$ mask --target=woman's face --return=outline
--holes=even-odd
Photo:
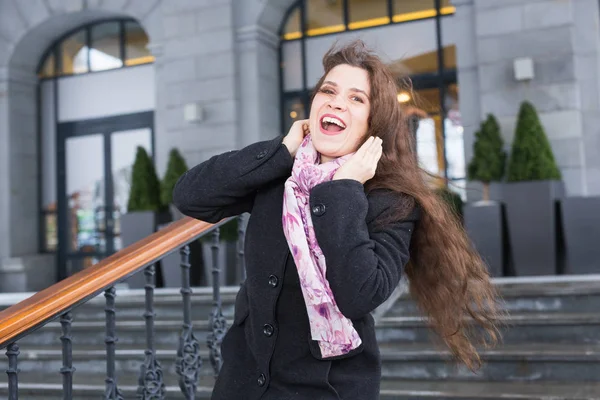
[[[328,73],[321,87],[317,88],[311,107],[309,121],[309,127],[313,143],[316,149],[321,155],[321,162],[324,163],[356,151],[367,133],[370,108],[370,85],[368,73],[363,69],[344,64],[335,67]]]

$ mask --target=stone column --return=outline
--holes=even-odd
[[[241,27],[236,32],[237,64],[237,83],[239,90],[238,146],[243,147],[254,142],[273,138],[280,134],[280,99],[278,52],[279,38],[271,32],[257,25]]]

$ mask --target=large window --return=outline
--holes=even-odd
[[[331,45],[337,41],[343,42],[356,37],[355,31],[361,30],[360,37],[382,54],[389,62],[389,67],[397,78],[398,88],[398,101],[406,108],[418,108],[428,115],[422,119],[417,130],[417,148],[421,165],[427,170],[440,176],[443,182],[455,181],[454,188],[464,186],[465,170],[462,130],[458,105],[459,88],[456,77],[456,49],[454,44],[443,41],[442,19],[453,15],[455,11],[449,0],[299,0],[289,11],[281,29],[281,42],[280,46],[282,93],[281,111],[282,131],[286,132],[295,120],[307,118],[309,111],[309,102],[314,85],[322,74],[321,58]]]
[[[48,78],[108,70],[130,66],[152,63],[154,59],[147,47],[148,38],[144,30],[135,20],[117,20],[103,21],[81,27],[65,35],[49,48],[40,65],[38,72],[39,78]]]
[[[56,178],[57,160],[57,135],[59,123],[69,120],[75,115],[75,120],[96,118],[97,116],[81,117],[81,113],[89,113],[91,108],[101,107],[111,100],[103,96],[107,93],[86,92],[93,101],[91,107],[83,108],[72,105],[77,102],[61,102],[59,96],[67,96],[76,92],[75,87],[85,80],[90,84],[89,88],[95,87],[87,77],[60,79],[65,77],[154,63],[154,59],[147,47],[149,40],[147,34],[139,23],[128,18],[97,21],[68,32],[56,40],[46,51],[38,67],[40,106],[39,118],[41,147],[40,160],[40,229],[39,246],[42,252],[55,252],[58,246],[58,198]],[[85,233],[90,221],[87,214],[73,212],[78,224],[72,228]],[[147,67],[136,70],[121,71],[129,77],[137,75],[143,83]],[[84,198],[69,190],[69,204],[75,204]],[[84,169],[70,168],[68,173],[88,173],[93,164],[88,163]],[[104,147],[90,146],[95,151],[101,151]],[[79,151],[70,151],[76,155],[81,155]],[[70,86],[62,85],[71,82]],[[107,107],[110,111],[116,108]],[[115,189],[115,196],[119,195]]]
[[[363,29],[386,24],[420,20],[430,18],[434,18],[438,15],[453,15],[456,9],[450,4],[450,0],[440,0],[439,10],[436,6],[436,0],[300,0],[292,8],[282,32],[282,40],[296,40],[306,35],[311,37],[351,30]]]

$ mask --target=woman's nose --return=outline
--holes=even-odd
[[[345,106],[342,101],[336,98],[337,99],[332,99],[329,103],[329,107],[336,110],[343,111],[345,110]]]

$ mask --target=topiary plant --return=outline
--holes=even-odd
[[[476,132],[476,139],[473,146],[474,152],[473,157],[468,166],[468,179],[474,181],[480,181],[483,185],[483,201],[490,201],[490,182],[495,181],[501,181],[504,175],[506,160],[506,154],[503,148],[504,144],[500,131],[499,125],[495,117],[490,114],[484,122],[480,125],[480,130]]]
[[[143,211],[161,211],[160,192],[160,185],[153,162],[143,147],[138,146],[134,163],[132,169],[132,180],[128,203],[128,212]]]
[[[556,164],[552,149],[533,105],[526,101],[521,104],[517,122],[517,125],[510,158],[507,175],[507,181],[512,182],[546,180],[561,180],[561,172]]]
[[[177,149],[172,149],[170,152],[166,172],[161,182],[161,201],[163,206],[168,207],[171,202],[172,204],[172,195],[174,187],[178,180],[188,169],[188,168],[184,159]]]

